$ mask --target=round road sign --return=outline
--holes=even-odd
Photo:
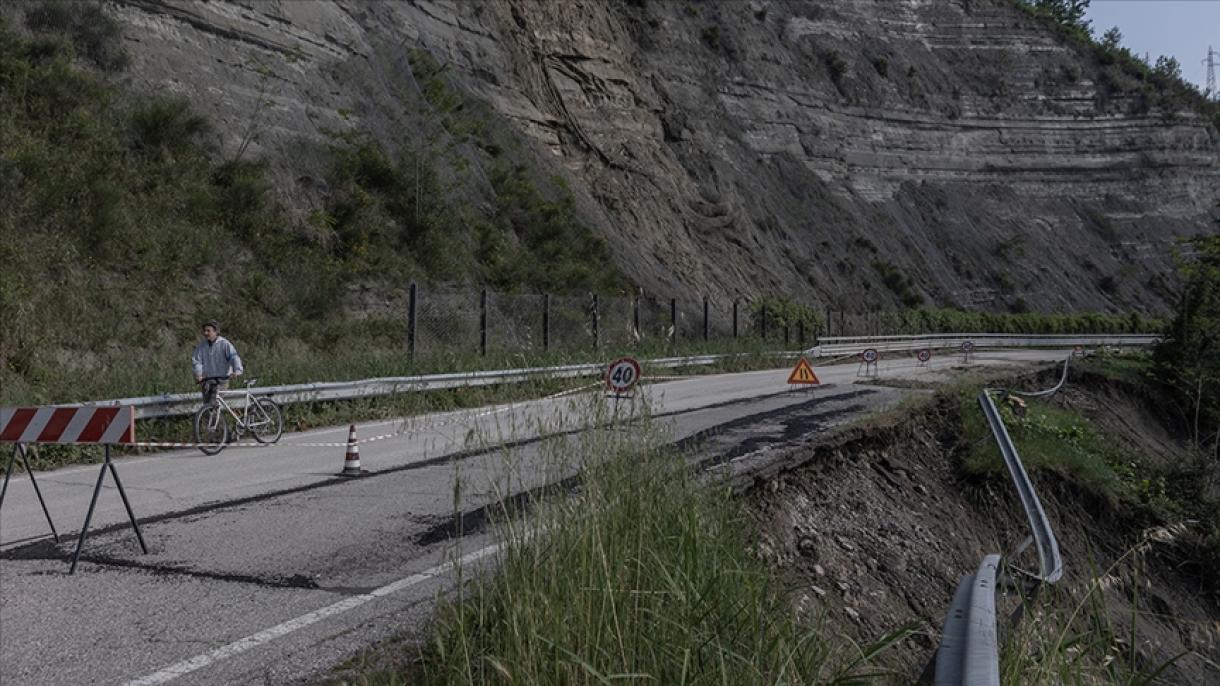
[[[879,357],[878,350],[871,348],[864,350],[861,354],[862,360],[867,363],[875,363]]]
[[[612,362],[607,369],[606,378],[606,383],[609,388],[616,393],[624,393],[628,391],[637,383],[641,376],[641,369],[639,363],[631,358],[623,357]]]
[[[969,353],[973,352],[975,346],[973,342],[968,340],[962,342],[960,348],[961,352],[965,353]]]
[[[920,349],[917,354],[917,359],[921,362],[928,362],[932,356],[930,350],[926,349]]]

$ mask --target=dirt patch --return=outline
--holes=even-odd
[[[955,402],[945,399],[881,426],[855,429],[837,435],[832,442],[802,446],[791,453],[791,467],[757,481],[745,496],[759,529],[758,554],[773,563],[789,585],[798,611],[811,619],[822,616],[828,633],[868,643],[908,622],[923,630],[887,654],[882,660],[900,673],[899,683],[914,683],[933,655],[953,588],[961,575],[975,570],[985,553],[1002,552],[1008,564],[1028,569],[1037,566],[1030,550],[1014,555],[1029,531],[1009,481],[965,479],[957,469],[961,418]],[[1133,602],[1139,607],[1136,653],[1141,664],[1158,664],[1185,652],[1162,676],[1172,683],[1218,683],[1220,673],[1220,608],[1192,570],[1179,571],[1182,556],[1171,540],[1150,545],[1137,575],[1127,553],[1140,540],[1142,529],[1128,517],[1052,475],[1035,475],[1038,491],[1058,537],[1067,570],[1057,588],[1070,604],[1101,576],[1105,609],[1115,635],[1129,637]],[[1173,459],[1176,444],[1169,432],[1128,398],[1095,379],[1085,385],[1071,383],[1063,400],[1107,418],[1098,427],[1134,447],[1153,452],[1159,460]],[[1000,611],[1007,614],[1018,607],[1015,596],[1001,599]],[[1047,379],[1041,376],[1012,382],[1031,389]]]

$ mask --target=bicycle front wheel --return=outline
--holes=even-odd
[[[282,434],[283,427],[281,410],[277,403],[269,398],[254,398],[248,411],[247,426],[258,443],[274,443],[278,441]]]
[[[229,430],[222,408],[216,405],[208,404],[197,411],[194,422],[196,442],[200,451],[207,455],[213,455],[223,450],[228,439]]]

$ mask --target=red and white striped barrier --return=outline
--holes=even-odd
[[[79,443],[102,444],[130,444],[135,442],[135,411],[133,406],[103,407],[36,407],[0,408],[0,443],[49,443],[72,444]]]

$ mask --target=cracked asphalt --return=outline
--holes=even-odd
[[[649,410],[673,443],[697,446],[700,462],[708,467],[732,462],[734,473],[770,447],[804,439],[890,407],[916,391],[856,384],[856,364],[816,368],[824,384],[813,391],[787,392],[788,369],[699,377],[644,386],[636,403],[612,400],[595,393],[359,426],[362,437],[398,429],[400,436],[360,446],[366,478],[338,479],[344,449],[304,447],[297,444],[346,440],[347,426],[288,435],[275,448],[225,451],[211,458],[187,451],[120,459],[116,462],[150,550],[142,555],[109,476],[76,575],[66,574],[99,466],[76,467],[37,475],[63,540],[54,544],[26,476],[14,476],[0,514],[0,684],[124,683],[292,683],[309,681],[373,643],[424,626],[438,595],[454,583],[453,567],[436,567],[495,543],[484,514],[506,498],[578,479],[577,468],[554,457],[576,431],[632,431],[632,415]],[[976,365],[1019,365],[1063,359],[1059,351],[979,353]],[[947,377],[951,364],[944,360],[930,369],[892,362],[881,375],[929,381]],[[477,567],[495,560],[491,555],[465,565]],[[599,428],[588,429],[590,414],[598,415]]]

